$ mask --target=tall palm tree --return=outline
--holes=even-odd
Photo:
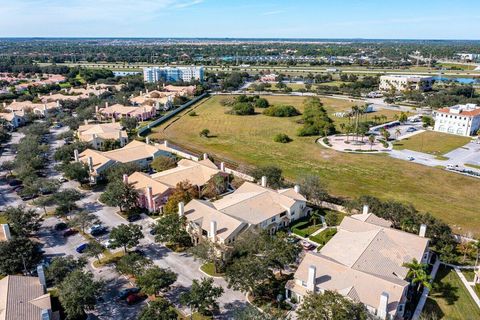
[[[372,133],[371,136],[370,134],[368,138],[370,145],[370,150],[372,150],[373,145],[375,141],[375,137]]]
[[[411,262],[407,263],[404,263],[403,266],[409,269],[409,270],[406,277],[411,280],[412,284],[419,284],[418,291],[422,286],[431,289],[431,284],[430,282],[431,278],[427,273],[427,265],[419,262],[414,258]]]
[[[401,132],[400,128],[397,128],[395,131],[396,138],[398,139],[399,135],[400,137]]]

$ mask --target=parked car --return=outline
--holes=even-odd
[[[76,251],[79,253],[83,253],[88,247],[88,243],[84,243],[82,244],[76,248]]]
[[[146,253],[139,249],[136,249],[132,252],[135,253],[141,256],[145,256],[146,254]]]
[[[137,293],[133,293],[135,294],[130,294],[126,299],[127,304],[130,305],[140,302],[145,299],[145,297]]]
[[[68,225],[65,223],[63,222],[59,222],[61,223],[57,223],[54,227],[55,230],[57,231],[61,231],[67,229]]]
[[[416,160],[415,159],[415,158],[411,156],[409,156],[406,158],[410,161]]]
[[[447,169],[454,170],[454,169],[458,169],[459,167],[458,165],[448,164],[447,165]]]
[[[17,193],[21,192],[21,191],[25,188],[21,185],[17,186],[16,185],[13,189],[12,187],[12,191],[16,192]]]
[[[107,233],[108,230],[107,227],[101,226],[101,227],[93,229],[90,233],[92,236],[99,236],[104,234]]]
[[[90,233],[96,230],[103,228],[104,227],[100,224],[94,224],[96,225],[92,225],[88,230],[88,233]]]
[[[67,236],[76,235],[74,234],[78,233],[78,231],[72,228],[70,228],[66,230],[63,234],[64,237],[69,237]]]
[[[103,244],[105,247],[111,249],[112,247],[113,240],[109,239],[105,241],[104,240]]]
[[[138,293],[139,291],[140,293],[140,288],[132,287],[133,288],[128,288],[124,289],[119,292],[119,296],[118,297],[123,300],[124,299],[126,299],[129,295]]]
[[[411,133],[409,132],[413,132],[417,131],[417,129],[413,127],[409,127],[406,131],[407,132]]]
[[[302,243],[301,244],[303,248],[303,249],[307,250],[311,250],[315,248],[315,246],[309,242],[304,240],[300,242]]]
[[[24,201],[26,201],[34,199],[38,197],[38,195],[36,194],[24,194],[26,195],[21,195],[20,198]]]
[[[61,183],[67,182],[69,180],[63,177],[62,177],[57,180]]]
[[[135,214],[131,215],[127,217],[127,221],[132,222],[140,220],[141,218],[140,214]]]
[[[155,235],[156,233],[156,229],[155,228],[151,228],[149,232],[151,235]]]

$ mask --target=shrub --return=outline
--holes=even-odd
[[[325,218],[325,222],[326,222],[328,226],[337,226],[339,222],[338,215],[336,212],[330,211],[326,213]]]
[[[315,236],[311,236],[309,239],[317,243],[322,247],[337,233],[337,230],[335,229],[326,229],[319,234]]]
[[[292,140],[288,135],[281,133],[274,136],[274,140],[275,142],[284,143],[288,143],[292,141]]]
[[[192,111],[188,113],[188,115],[193,117],[198,115],[197,114],[195,111]]]
[[[290,117],[299,115],[300,113],[296,108],[290,105],[275,105],[277,106],[273,106],[269,107],[263,111],[263,114],[268,116],[281,117]]]
[[[263,98],[258,98],[255,102],[255,107],[260,108],[267,108],[269,107],[269,103],[267,99]]]
[[[255,111],[253,105],[249,103],[245,102],[240,102],[242,103],[238,103],[234,104],[231,110],[227,112],[227,113],[235,115],[251,115],[255,114]]]
[[[200,137],[204,137],[208,138],[210,134],[210,130],[205,128],[206,129],[201,130],[200,134],[199,132]]]

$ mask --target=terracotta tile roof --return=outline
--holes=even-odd
[[[134,188],[144,194],[147,187],[152,187],[152,192],[154,197],[161,195],[167,192],[171,187],[153,179],[147,174],[140,172],[135,172],[128,177],[128,183],[133,185]]]
[[[119,136],[119,133],[121,133],[122,138],[128,138],[128,134],[123,128],[121,124],[117,122],[118,123],[111,123],[91,124],[83,125],[79,126],[78,130],[77,130],[80,141],[84,141],[89,142],[93,140],[93,135],[96,134],[98,138],[107,139],[113,139],[118,140]]]
[[[202,186],[206,184],[215,174],[222,172],[209,160],[195,161],[186,159],[182,159],[177,163],[177,167],[157,173],[153,174],[152,178],[167,185],[174,187],[180,182],[187,180],[193,185]]]

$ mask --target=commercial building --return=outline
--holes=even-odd
[[[464,105],[456,105],[451,107],[443,108],[435,111],[434,114],[435,123],[434,128],[435,131],[465,136],[471,136],[477,134],[480,128],[480,106],[473,104],[466,104]]]
[[[105,140],[111,140],[118,141],[120,146],[122,147],[127,144],[128,140],[128,134],[123,128],[121,124],[117,122],[107,123],[89,124],[86,120],[84,125],[80,125],[77,131],[77,136],[80,141],[87,142],[95,149],[100,149],[103,147]]]
[[[413,75],[385,75],[380,77],[380,82],[379,89],[383,91],[388,91],[393,90],[401,92],[401,91],[414,90],[426,91],[431,90],[434,82],[434,78],[429,76]]]
[[[181,81],[186,82],[190,82],[193,80],[203,81],[204,75],[204,66],[190,66],[188,67],[153,67],[143,68],[144,82],[156,82],[160,81],[169,82],[177,82]]]
[[[356,302],[360,302],[366,305],[367,310],[381,319],[402,319],[405,308],[409,283],[406,279],[409,270],[403,264],[411,262],[415,259],[422,263],[427,263],[431,257],[428,248],[429,239],[425,238],[426,226],[421,224],[419,235],[408,233],[391,228],[391,223],[370,213],[366,209],[364,213],[344,218],[337,230],[337,234],[321,248],[319,252],[308,252],[303,259],[294,275],[294,279],[287,282],[286,289],[287,298],[298,303],[302,303],[304,297],[309,293],[315,292],[321,293],[327,290],[335,291]]]

